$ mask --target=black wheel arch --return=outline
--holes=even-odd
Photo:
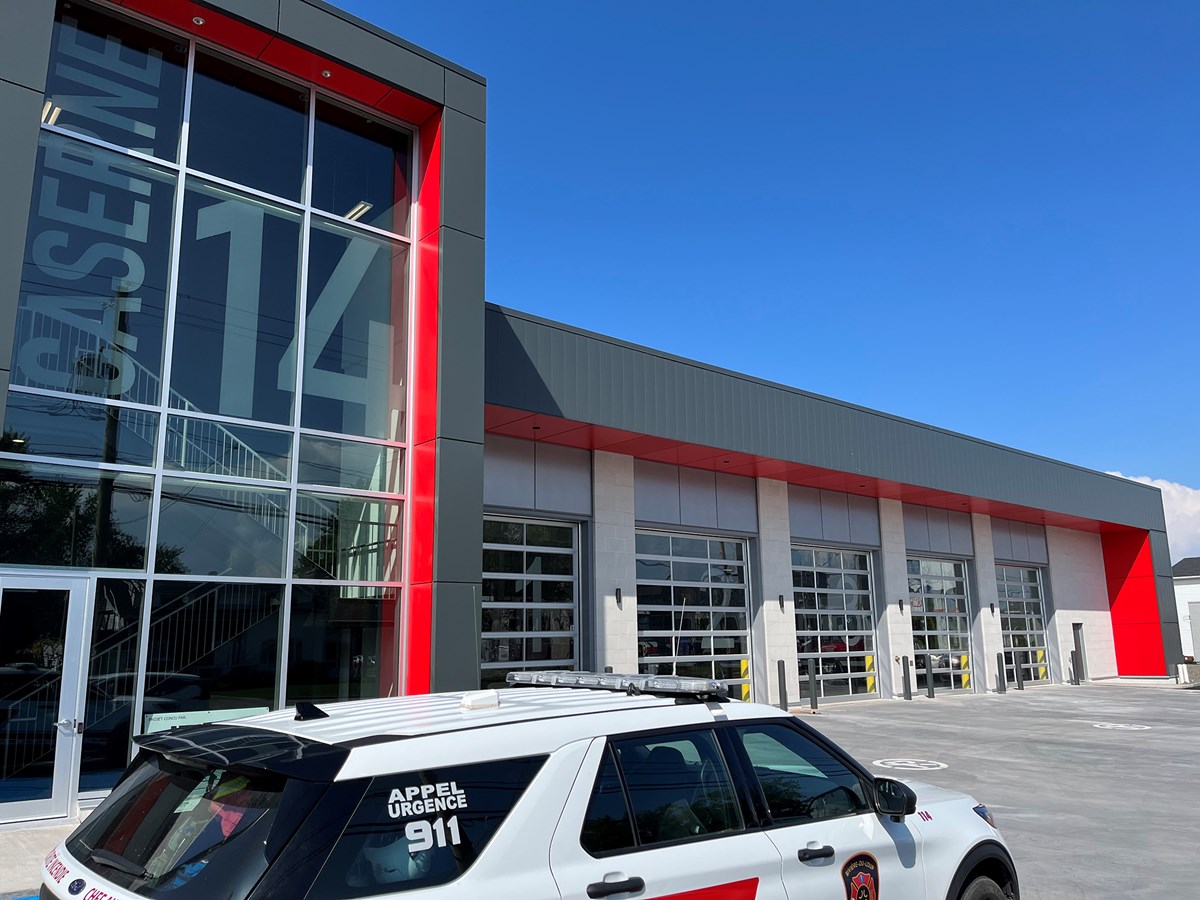
[[[991,877],[1013,900],[1019,900],[1020,896],[1019,885],[1015,867],[1008,852],[1000,843],[993,841],[984,841],[971,849],[962,860],[951,882],[945,900],[958,900],[961,894],[974,878],[981,876]]]

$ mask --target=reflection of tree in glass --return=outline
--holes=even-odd
[[[100,506],[101,486],[112,489],[113,477],[100,474],[97,486],[34,479],[26,470],[0,470],[0,562],[58,566],[95,566],[111,568],[140,569],[145,567],[145,546],[137,538],[121,528],[110,505],[101,515]],[[180,562],[182,547],[159,546],[157,568],[159,572],[178,573],[185,571]]]

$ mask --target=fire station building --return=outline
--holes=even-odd
[[[484,303],[486,85],[483,78],[317,0],[30,0],[6,6],[0,49],[0,487],[0,822],[69,815],[112,788],[136,734],[295,704],[501,684],[511,670],[579,668],[719,677],[746,699],[822,703],[899,696],[906,662],[916,689],[982,694],[1019,678],[1032,687],[1076,678],[1163,677],[1182,659],[1161,498],[1156,489]]]

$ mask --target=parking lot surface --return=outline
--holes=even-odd
[[[940,695],[935,699],[863,701],[824,706],[817,715],[803,717],[878,774],[916,779],[969,793],[990,807],[1014,854],[1024,900],[1191,897],[1200,893],[1200,689],[1118,683],[1048,685],[1003,695],[971,696]],[[942,763],[946,767],[908,770],[872,763],[908,760]]]

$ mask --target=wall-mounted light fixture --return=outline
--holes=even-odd
[[[995,615],[996,609],[995,603],[993,602],[994,603],[990,603],[990,609],[993,616]]]
[[[902,614],[904,611],[904,601],[901,597],[898,601],[899,610]]]
[[[623,608],[622,591],[621,587],[616,587],[615,592],[615,598],[618,608]]]
[[[785,609],[785,595],[781,593],[778,596],[778,601],[781,612]]]

